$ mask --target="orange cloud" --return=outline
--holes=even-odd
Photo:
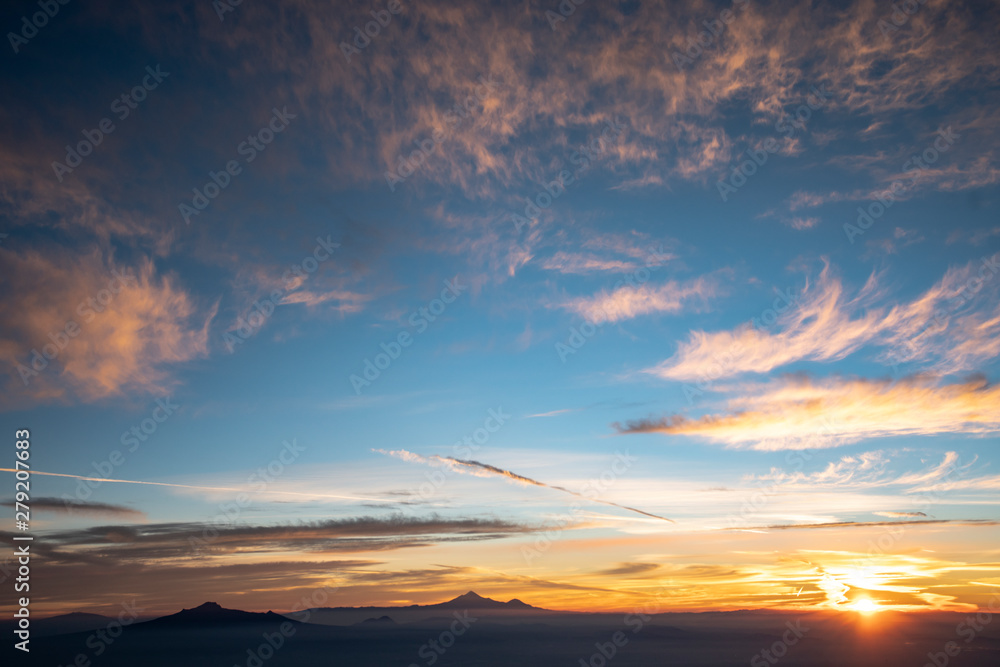
[[[886,295],[878,286],[878,277],[874,274],[856,294],[848,296],[843,285],[826,264],[814,288],[807,283],[794,304],[772,314],[773,331],[757,322],[728,331],[714,332],[692,331],[686,341],[680,343],[675,356],[646,371],[667,379],[684,380],[718,379],[748,372],[763,373],[800,360],[825,361],[842,359],[869,344],[882,346],[881,361],[892,364],[917,361],[929,363],[935,371],[946,373],[975,369],[977,364],[1000,354],[1000,301],[986,296],[1000,293],[996,255],[947,271],[941,280],[914,301],[889,307],[877,307]]]
[[[582,297],[565,302],[562,307],[581,316],[589,322],[600,323],[621,321],[652,313],[677,312],[692,301],[698,300],[703,301],[717,293],[717,288],[709,279],[701,278],[685,283],[670,281],[660,285],[640,284],[633,286],[624,285],[609,291],[605,290],[591,297]]]
[[[925,377],[911,377],[900,381],[834,378],[819,381],[796,375],[771,384],[744,387],[744,395],[729,402],[729,413],[692,418],[676,415],[657,420],[647,419],[614,426],[622,433],[657,433],[694,436],[736,448],[774,450],[831,447],[866,438],[902,435],[927,435],[945,433],[992,434],[1000,431],[1000,386],[992,386],[983,378],[942,386]]]
[[[676,179],[707,179],[728,164],[744,138],[729,136],[724,120],[726,109],[749,100],[754,118],[767,128],[791,105],[801,104],[804,90],[825,80],[834,92],[830,113],[879,114],[928,106],[971,85],[995,83],[1000,57],[973,15],[955,11],[944,1],[927,2],[904,29],[885,36],[875,27],[885,8],[870,0],[855,1],[850,7],[749,4],[726,29],[725,37],[702,51],[691,65],[679,66],[675,55],[684,54],[719,10],[707,2],[644,1],[626,16],[614,5],[587,8],[594,20],[538,31],[540,15],[512,5],[448,2],[407,6],[404,19],[379,34],[378,45],[346,60],[338,44],[351,38],[351,26],[368,18],[364,11],[300,0],[291,7],[241,7],[239,24],[227,31],[204,31],[206,54],[216,39],[230,52],[248,52],[237,74],[286,81],[272,91],[339,139],[330,163],[336,177],[375,183],[437,130],[447,136],[403,187],[419,189],[442,184],[455,186],[470,197],[516,198],[511,187],[553,178],[551,158],[572,153],[575,133],[590,136],[617,113],[629,119],[630,131],[606,156],[601,168],[617,173],[632,168],[621,184],[669,184]],[[457,124],[449,114],[478,91],[480,75],[499,81]],[[204,7],[196,20],[217,24],[215,13]],[[145,35],[154,45],[172,39],[162,31]],[[162,25],[155,15],[171,9],[150,7],[148,25]],[[976,111],[991,128],[997,125],[986,106]],[[429,48],[425,35],[443,36]]]
[[[169,393],[174,382],[167,366],[207,355],[208,328],[216,307],[199,308],[194,299],[169,276],[157,276],[153,261],[144,258],[135,270],[113,263],[97,251],[78,257],[52,250],[48,254],[32,251],[19,254],[0,248],[11,297],[0,304],[0,315],[9,325],[0,343],[0,355],[7,362],[5,394],[31,400],[75,397],[86,402],[136,391],[160,395]]]

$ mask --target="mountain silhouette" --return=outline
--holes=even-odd
[[[396,623],[390,616],[384,615],[377,618],[369,618],[354,625],[371,626],[396,625]]]
[[[295,624],[296,621],[270,611],[265,613],[251,612],[224,608],[214,602],[206,602],[197,607],[183,610],[174,614],[158,618],[142,624],[145,627],[176,626],[193,626],[220,625],[231,626],[259,624],[267,624],[271,625],[290,621]]]
[[[32,621],[32,637],[44,637],[77,632],[91,631],[106,627],[117,619],[112,617],[89,613],[73,612]]]
[[[519,600],[515,599],[508,602],[504,602],[481,596],[473,591],[471,591],[446,602],[423,606],[426,608],[449,609],[517,609],[526,610],[535,608]]]

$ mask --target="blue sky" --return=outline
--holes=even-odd
[[[898,608],[971,608],[996,585],[997,399],[998,297],[996,12],[971,3],[928,2],[889,30],[890,4],[586,3],[551,28],[544,3],[406,3],[349,62],[342,47],[370,18],[367,7],[296,2],[273,8],[246,2],[220,17],[208,2],[108,10],[70,3],[4,58],[2,238],[4,429],[31,428],[33,469],[71,477],[35,476],[35,496],[74,501],[37,511],[33,526],[51,537],[41,598],[51,611],[112,606],[126,584],[105,586],[111,564],[131,567],[152,608],[171,609],[193,602],[166,583],[180,571],[234,606],[269,608],[320,582],[340,587],[340,604],[437,601],[460,587],[565,608],[618,607],[671,581],[686,608],[813,605],[847,609],[863,597]],[[286,584],[251,587],[197,570],[201,565],[260,568],[278,563],[290,573]],[[183,550],[242,491],[250,496],[208,555]],[[580,492],[603,474],[614,478],[595,498],[670,518],[673,524],[589,499],[581,510],[561,488]],[[115,125],[70,173],[54,166],[106,119]],[[352,380],[404,331],[411,341],[367,386]],[[864,556],[888,521],[932,521],[911,526],[876,559]],[[31,368],[33,356],[72,322],[80,327],[44,368]],[[259,493],[249,476],[280,457],[287,440],[296,453]],[[491,409],[509,415],[474,451],[453,444],[485,427]],[[18,2],[3,9],[3,24],[14,32],[38,7]],[[733,532],[732,518],[762,486],[766,499]],[[104,482],[80,498],[81,475],[172,485]],[[147,440],[128,452],[122,434],[145,423]],[[80,303],[107,301],[88,321]],[[551,531],[557,544],[525,556]],[[624,452],[635,459],[623,472],[611,468]],[[132,278],[108,293],[115,270]],[[219,193],[199,201],[214,173]],[[772,313],[779,293],[794,303]],[[873,221],[858,228],[859,206]]]

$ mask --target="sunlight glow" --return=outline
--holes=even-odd
[[[868,598],[862,598],[857,600],[850,605],[853,610],[866,615],[879,611],[880,609],[879,605],[870,599]]]

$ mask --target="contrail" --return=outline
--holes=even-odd
[[[505,477],[526,484],[556,490],[590,501],[622,509],[652,518],[676,524],[674,520],[654,514],[632,507],[621,505],[610,501],[592,498],[563,487],[549,484],[520,475],[511,471],[473,460],[465,460],[434,455],[429,457],[425,457],[405,450],[394,450],[390,451],[379,449],[373,451],[412,462],[428,463],[433,460],[442,462],[453,469],[477,474],[477,472],[485,473],[477,476],[488,476],[493,475]]]
[[[28,471],[32,475],[37,475],[63,477],[90,481],[162,486],[167,487],[219,491],[247,492],[246,488],[201,486],[167,483],[119,479],[99,478],[68,474],[45,472],[34,470]],[[266,493],[297,496],[359,500],[371,501],[394,502],[386,500],[344,495],[282,491],[256,490],[252,493]],[[14,469],[0,468],[0,472],[18,472]]]

